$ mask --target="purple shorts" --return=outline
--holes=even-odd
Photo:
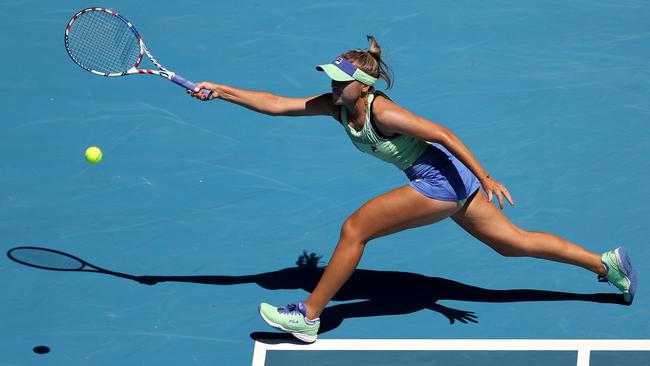
[[[433,144],[408,168],[404,170],[410,181],[409,185],[427,197],[438,200],[447,201],[456,201],[463,204],[466,199],[480,188],[480,182],[473,173],[447,150],[442,146],[438,144]]]

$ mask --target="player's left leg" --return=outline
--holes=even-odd
[[[605,269],[598,254],[591,252],[580,246],[555,235],[543,232],[533,232],[522,229],[512,223],[498,207],[488,201],[483,191],[479,190],[466,204],[463,208],[453,215],[452,219],[468,232],[503,256],[515,257],[522,256],[534,257],[572,264],[583,267],[597,274],[604,274]]]
[[[630,264],[628,255],[622,248],[600,255],[556,235],[543,232],[533,232],[522,229],[515,225],[493,204],[489,202],[482,191],[478,191],[461,210],[452,215],[452,219],[467,231],[502,255],[515,257],[520,256],[534,257],[571,264],[585,268],[599,275],[604,277],[618,287],[623,293],[627,302],[631,302],[636,286],[636,275]]]

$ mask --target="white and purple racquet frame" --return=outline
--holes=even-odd
[[[65,47],[72,60],[82,68],[95,74],[105,76],[122,76],[132,74],[148,74],[159,75],[189,90],[194,90],[195,84],[159,64],[147,49],[139,34],[132,24],[116,12],[103,8],[94,7],[81,10],[73,16],[66,27],[65,38]],[[158,70],[137,68],[142,59],[144,53]],[[202,94],[207,98],[212,91],[205,89],[201,89]]]

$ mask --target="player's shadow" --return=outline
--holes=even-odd
[[[478,322],[477,317],[473,312],[451,308],[438,304],[437,300],[451,300],[500,303],[507,302],[542,301],[585,301],[626,305],[621,294],[583,294],[525,289],[509,290],[494,290],[481,288],[442,278],[406,272],[357,269],[332,300],[347,302],[327,307],[321,316],[320,334],[335,328],[348,318],[406,314],[428,309],[440,313],[453,325],[456,321],[463,323]],[[13,248],[8,253],[9,258],[21,264],[37,268],[61,271],[87,271],[111,275],[149,285],[153,285],[163,282],[182,282],[218,285],[232,285],[254,283],[268,290],[291,289],[301,289],[312,293],[325,268],[318,265],[320,257],[313,253],[300,255],[295,266],[265,273],[237,276],[138,276],[106,270],[92,265],[77,257],[58,251],[42,248],[32,248],[38,252],[23,253],[16,258],[11,255],[12,250],[25,248]],[[268,333],[254,333],[250,336],[256,339],[285,339]]]
[[[333,299],[335,301],[358,301],[328,306],[321,316],[320,334],[336,328],[347,318],[405,314],[427,309],[440,313],[453,325],[456,321],[463,323],[478,322],[477,317],[473,312],[451,308],[438,304],[437,300],[451,300],[498,303],[536,301],[585,301],[626,305],[621,295],[605,293],[591,294],[583,294],[526,289],[506,290],[492,290],[469,285],[447,279],[406,272],[384,271],[357,269]],[[150,284],[173,281],[220,285],[232,285],[254,283],[268,290],[291,289],[302,289],[308,292],[313,291],[324,270],[319,264],[319,256],[305,252],[298,259],[296,266],[265,273],[237,276],[139,276],[139,282]],[[269,338],[269,333],[253,333],[252,338]]]

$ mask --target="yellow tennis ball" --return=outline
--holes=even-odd
[[[85,157],[88,163],[92,164],[96,164],[100,162],[103,156],[102,152],[99,148],[95,146],[91,146],[86,149],[85,153]]]

